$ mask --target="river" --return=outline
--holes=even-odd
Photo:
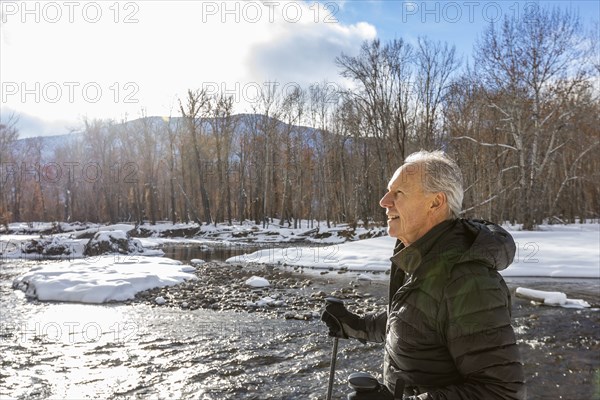
[[[325,399],[332,342],[321,322],[288,320],[258,313],[164,308],[141,304],[128,305],[122,304],[90,305],[27,301],[21,292],[11,289],[12,279],[41,261],[11,261],[0,265],[0,351],[2,355],[0,375],[0,399],[35,399]],[[580,311],[534,306],[520,299],[514,300],[515,322],[530,384],[529,399],[596,399],[600,366],[599,313],[597,309]],[[334,399],[344,398],[349,391],[344,379],[353,371],[366,370],[380,377],[383,354],[381,345],[342,340],[339,347]],[[520,278],[507,280],[510,287],[525,285],[533,288],[558,290],[564,287],[575,289],[586,299],[600,303],[599,280],[563,280]],[[370,291],[380,295],[385,293],[384,281],[374,283]],[[200,254],[187,253],[183,258],[203,258]],[[332,287],[339,284],[323,283]]]
[[[40,262],[17,261],[3,264],[0,268],[0,351],[2,355],[0,378],[0,398],[31,399],[126,399],[321,399],[325,397],[332,343],[320,321],[285,320],[260,314],[228,311],[186,310],[154,307],[142,304],[130,305],[115,304],[97,305],[28,301],[21,292],[11,289],[12,279]],[[337,394],[340,398],[349,389],[341,384],[343,379],[357,367],[379,366],[383,357],[379,345],[344,346],[340,344]]]

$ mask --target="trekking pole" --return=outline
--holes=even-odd
[[[334,336],[333,341],[332,353],[331,358],[329,379],[326,400],[331,400],[332,396],[333,385],[335,376],[335,372],[338,344],[339,338],[336,336]],[[329,297],[325,299],[327,304],[332,304],[343,307],[343,301],[333,297]],[[338,322],[341,330],[341,325],[338,320]]]
[[[336,337],[333,338],[333,343],[331,360],[329,380],[327,393],[326,400],[331,400],[332,393],[335,373],[336,358],[337,354],[338,343],[339,339]]]

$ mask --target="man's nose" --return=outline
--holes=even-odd
[[[379,203],[382,208],[389,208],[393,206],[393,202],[391,198],[391,192],[387,192],[381,199]]]

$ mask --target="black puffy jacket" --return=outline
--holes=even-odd
[[[398,241],[392,261],[390,280],[390,300],[387,312],[365,316],[366,329],[362,338],[372,341],[385,342],[384,383],[393,394],[399,384],[405,386],[404,395],[419,395],[418,399],[431,400],[469,399],[478,400],[505,399],[525,399],[523,367],[510,320],[510,292],[498,271],[506,268],[512,263],[516,246],[510,234],[497,225],[485,221],[460,219],[442,222],[408,248]]]

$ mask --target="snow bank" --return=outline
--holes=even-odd
[[[81,230],[79,230],[74,234],[78,237],[86,236],[89,237],[95,234],[100,231],[115,231],[128,232],[134,229],[136,227],[131,224],[112,224],[110,225],[105,225],[101,226],[99,225],[93,226],[89,228]]]
[[[35,235],[0,235],[0,257],[14,259],[47,259],[70,260],[109,253],[134,254],[143,254],[147,256],[161,256],[165,254],[162,250],[145,248],[140,240],[130,237],[126,231],[131,226],[124,224],[86,230],[86,235],[92,235],[91,239],[81,238],[73,238],[73,234]]]
[[[519,287],[516,290],[516,296],[529,299],[540,302],[546,305],[557,306],[561,306],[567,308],[586,308],[590,307],[590,304],[583,300],[577,299],[568,299],[566,294],[561,292],[552,292],[536,290]]]
[[[68,260],[83,257],[83,253],[87,239],[73,239],[65,236],[59,235],[39,236],[41,235],[0,235],[0,257],[7,259],[53,259]]]
[[[59,222],[16,222],[8,224],[8,232],[16,234],[33,234],[35,233],[40,234],[45,233],[45,234],[61,232],[66,232],[81,231],[93,227],[101,226],[99,224],[74,222],[73,223]],[[6,232],[5,226],[0,226],[0,233]]]
[[[282,264],[294,266],[301,266],[324,269],[342,269],[362,271],[384,271],[389,268],[391,252],[395,242],[395,238],[383,237],[341,244],[337,244],[326,246],[299,246],[273,247],[261,249],[253,253],[235,256],[225,261],[231,263],[246,263],[250,262],[272,264]]]
[[[70,262],[65,261],[33,267],[29,272],[13,280],[13,288],[22,290],[29,297],[44,301],[57,301],[91,303],[102,303],[110,301],[122,301],[134,298],[137,292],[153,288],[174,285],[189,279],[195,279],[194,268],[171,259],[141,256],[104,255],[91,259],[87,259]]]
[[[600,278],[600,224],[585,224],[583,225],[551,226],[540,226],[541,231],[511,231],[517,246],[517,251],[513,264],[500,273],[507,277],[553,277]],[[352,271],[387,271],[390,266],[390,260],[395,242],[394,238],[386,236],[324,247],[300,247],[290,246],[283,248],[272,248],[262,249],[256,252],[233,257],[226,261],[232,263],[244,263],[249,262],[290,265],[324,269],[344,269]]]
[[[135,239],[130,238],[127,232],[118,230],[112,231],[106,231],[102,230],[94,234],[94,235],[85,246],[84,255],[89,256],[94,256],[104,254],[118,253],[125,254],[134,254],[143,253],[144,249],[140,241]]]
[[[517,245],[517,251],[514,262],[507,270],[503,271],[502,275],[511,277],[528,276],[555,277],[588,278],[600,278],[600,224],[575,224],[571,225],[541,225],[538,231],[510,231]]]

